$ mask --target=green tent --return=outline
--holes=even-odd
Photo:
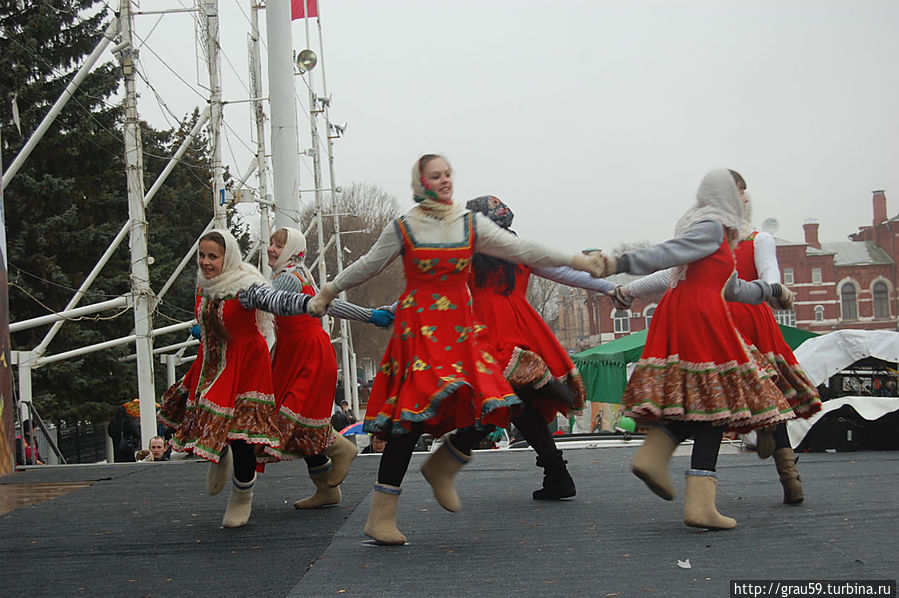
[[[626,364],[639,361],[646,339],[647,329],[635,333],[573,355],[572,360],[582,375],[586,387],[588,399],[595,402],[620,403],[627,383]],[[819,335],[815,333],[784,325],[779,326],[787,344],[794,349],[807,339]]]

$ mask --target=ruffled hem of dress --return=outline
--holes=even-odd
[[[427,407],[421,411],[402,410],[398,419],[392,414],[384,411],[384,407],[396,407],[396,395],[387,399],[378,414],[372,417],[366,417],[363,423],[363,431],[382,437],[391,437],[407,435],[418,424],[422,424],[422,433],[428,433],[438,436],[457,428],[435,418],[439,413],[442,402],[464,387],[472,388],[470,383],[463,380],[455,380],[448,383],[430,397]],[[513,393],[500,398],[488,399],[483,402],[479,418],[469,425],[482,430],[488,426],[508,427],[509,417],[501,414],[504,409],[510,410],[523,405],[522,401]]]
[[[776,385],[768,370],[762,373],[754,363],[729,362],[724,364],[681,362],[675,355],[666,360],[655,358],[642,360],[638,363],[625,392],[623,400],[627,415],[644,424],[667,420],[708,422],[739,433],[779,423],[795,417],[793,409]]]
[[[293,460],[324,453],[326,449],[332,445],[334,437],[329,419],[311,419],[296,415],[287,410],[282,405],[277,420],[277,426],[280,433],[280,447],[266,448],[266,453],[278,460]]]
[[[769,353],[764,356],[770,361],[778,372],[777,385],[797,416],[803,418],[808,418],[821,410],[822,404],[817,389],[798,365],[792,365],[779,355]]]
[[[219,450],[201,444],[197,438],[192,439],[185,442],[175,437],[170,440],[170,444],[175,451],[193,454],[199,457],[213,462],[218,463],[221,457],[223,450]],[[272,460],[266,457],[269,449],[278,444],[278,439],[245,433],[228,433],[227,440],[243,440],[248,444],[255,445],[263,447],[262,452],[257,451],[256,462],[261,463],[269,462]]]

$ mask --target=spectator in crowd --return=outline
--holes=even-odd
[[[16,465],[45,465],[41,459],[37,440],[35,436],[31,419],[23,420],[22,427],[22,434],[16,437]]]
[[[386,445],[386,441],[382,438],[375,436],[370,436],[370,444],[363,449],[362,452],[364,454],[383,453],[384,449]]]
[[[144,449],[138,452],[137,460],[147,462],[165,461],[169,460],[169,455],[167,452],[165,440],[162,436],[155,436],[149,440],[148,449]]]
[[[141,436],[140,422],[139,399],[134,399],[119,406],[108,426],[108,434],[113,442],[114,462],[134,462],[136,458],[136,453],[139,449]]]

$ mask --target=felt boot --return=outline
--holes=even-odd
[[[371,508],[368,519],[364,528],[364,534],[373,539],[380,545],[400,545],[405,544],[406,538],[398,529],[396,525],[396,514],[401,488],[385,484],[375,483]]]
[[[773,454],[775,463],[783,489],[783,504],[800,504],[804,501],[804,496],[801,482],[801,478],[796,467],[796,458],[793,450],[790,446],[776,450]]]
[[[233,467],[233,453],[227,445],[220,457],[218,463],[210,461],[207,472],[206,483],[207,490],[210,495],[216,495],[222,491],[232,473]]]
[[[668,473],[668,464],[677,444],[665,431],[658,427],[652,427],[647,434],[642,445],[638,450],[631,463],[631,469],[637,477],[644,481],[651,491],[662,498],[671,501],[674,497],[674,488]]]
[[[531,497],[535,500],[557,500],[570,498],[576,495],[575,485],[566,467],[567,461],[563,460],[561,450],[557,450],[545,457],[537,456],[537,465],[544,468],[543,487],[533,492]]]
[[[253,488],[256,482],[257,477],[254,472],[252,480],[248,482],[242,482],[232,477],[232,489],[228,504],[222,522],[222,526],[227,528],[240,527],[246,524],[250,519],[253,495]]]
[[[315,493],[311,496],[295,502],[293,505],[295,509],[311,509],[339,504],[341,497],[341,491],[339,487],[331,487],[328,482],[328,476],[333,470],[330,460],[323,465],[309,469],[309,475],[311,479],[316,487]]]
[[[466,455],[454,447],[448,438],[421,466],[421,471],[425,478],[431,485],[436,499],[443,508],[451,512],[457,512],[461,506],[461,502],[454,486],[454,477],[462,467],[472,459],[471,455]]]
[[[756,429],[756,446],[757,454],[760,459],[766,459],[772,456],[776,448],[774,436],[774,426]]]
[[[718,482],[716,472],[691,469],[686,471],[686,484],[684,510],[684,522],[687,526],[711,529],[731,529],[736,527],[737,523],[734,519],[721,515],[717,510],[715,504],[716,491]]]
[[[331,464],[331,468],[327,476],[327,482],[328,486],[333,488],[339,486],[344,480],[353,461],[357,455],[357,448],[355,444],[343,436],[338,434],[331,446],[325,450],[325,454],[329,457]]]

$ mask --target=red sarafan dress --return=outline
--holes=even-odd
[[[274,424],[276,412],[267,343],[256,325],[256,310],[245,309],[236,297],[210,301],[198,292],[195,305],[195,313],[202,332],[202,342],[195,361],[185,377],[166,391],[163,397],[159,417],[167,425],[177,429],[170,442],[175,450],[192,453],[217,463],[229,440],[238,439],[257,445],[257,462],[272,461],[272,455],[266,456],[263,451],[278,446],[278,434]],[[220,338],[209,325],[214,318],[221,321],[230,338]]]
[[[755,305],[732,302],[728,304],[735,325],[744,337],[760,351],[778,373],[777,385],[797,415],[804,418],[809,417],[821,409],[821,402],[817,390],[801,368],[792,351],[785,341],[770,307],[765,303]],[[738,276],[745,280],[756,280],[758,276],[755,260],[754,242],[755,232],[749,238],[739,243],[734,251]]]
[[[277,426],[280,434],[280,448],[275,450],[283,460],[321,454],[331,443],[330,422],[337,379],[337,360],[330,338],[323,328],[320,319],[301,314],[293,316],[275,316],[275,323],[277,340],[272,361],[272,375],[278,412]],[[302,293],[313,296],[316,290],[296,269],[285,274],[296,276],[302,285]]]
[[[722,293],[734,268],[734,257],[726,238],[715,253],[689,264],[684,279],[666,293],[656,308],[643,352],[628,383],[623,399],[628,415],[643,423],[665,420],[704,421],[736,431],[747,431],[793,418],[793,412],[772,378],[776,375],[757,351],[746,344],[733,324]]]
[[[468,280],[474,303],[474,311],[476,322],[483,325],[477,340],[486,345],[502,367],[504,375],[513,387],[529,385],[539,389],[553,377],[569,385],[574,394],[573,406],[546,398],[538,398],[533,406],[549,422],[559,413],[567,416],[570,410],[579,411],[583,409],[586,401],[586,391],[581,377],[568,355],[544,321],[527,300],[527,290],[531,272],[529,267],[520,264],[516,269],[514,289],[507,296],[504,292],[504,283],[499,275],[488,280],[488,286],[476,286],[473,274]]]
[[[465,217],[465,240],[458,244],[417,244],[401,217],[397,222],[403,241],[402,259],[406,278],[406,287],[399,299],[395,316],[393,333],[373,384],[365,417],[364,430],[385,437],[407,434],[418,422],[423,425],[421,432],[439,436],[454,429],[476,425],[494,425],[508,428],[513,409],[522,405],[504,377],[502,365],[476,339],[471,296],[467,283],[474,246],[473,218],[470,212]]]

